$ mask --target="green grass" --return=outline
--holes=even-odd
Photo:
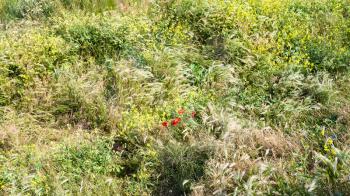
[[[349,145],[350,111],[349,82],[350,50],[350,3],[345,0],[252,0],[248,1],[200,0],[149,1],[75,0],[18,0],[14,1],[2,0],[0,7],[0,195],[61,195],[65,194],[90,195],[273,195],[277,194],[298,195],[346,195],[350,190],[350,150]]]
[[[107,10],[113,9],[117,7],[117,1],[111,0],[2,0],[0,3],[0,20],[6,22],[10,20],[17,19],[27,19],[42,20],[46,18],[60,13],[65,10],[81,10],[85,12],[89,12],[100,13]]]

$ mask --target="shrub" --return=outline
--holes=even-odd
[[[202,43],[212,43],[216,42],[220,40],[220,36],[224,35],[226,31],[232,30],[235,26],[233,15],[229,12],[233,11],[233,4],[223,1],[214,2],[206,1],[194,1],[183,0],[179,1],[174,1],[164,2],[160,1],[154,8],[153,13],[155,17],[159,18],[159,22],[160,30],[164,29],[165,33],[167,31],[176,33],[176,29],[180,28],[185,29],[189,28],[190,32],[194,34],[193,39]]]
[[[69,22],[65,21],[64,22],[58,21],[58,25],[55,26],[55,35],[60,36],[68,42],[73,44],[79,55],[84,56],[90,56],[95,57],[98,61],[103,62],[108,58],[117,57],[121,55],[122,51],[129,47],[126,37],[128,30],[126,26],[112,24],[107,20],[103,17],[99,16],[94,16],[86,17],[82,18],[74,15],[67,16],[72,19]]]
[[[2,37],[0,41],[1,54],[0,64],[1,68],[0,73],[1,80],[4,80],[0,88],[4,106],[5,103],[10,104],[15,103],[15,105],[20,107],[25,105],[27,97],[24,96],[26,90],[30,89],[32,90],[38,85],[36,81],[49,83],[55,70],[65,63],[69,61],[69,46],[62,39],[48,35],[45,29],[40,29],[44,32],[34,31],[29,31],[21,35],[19,34],[13,34],[11,38]]]
[[[78,183],[81,178],[87,174],[93,173],[105,175],[117,175],[122,170],[121,166],[117,164],[118,156],[111,151],[112,147],[112,142],[107,140],[99,139],[91,143],[82,144],[74,146],[62,146],[60,150],[56,153],[55,153],[53,161],[56,164],[55,168],[60,172],[72,175],[73,179],[78,179],[74,182]]]

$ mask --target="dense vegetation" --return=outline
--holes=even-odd
[[[97,194],[144,195],[276,195],[347,195],[350,191],[350,1],[344,0],[160,0],[153,1],[77,0],[0,0],[0,195],[28,194],[33,195]]]

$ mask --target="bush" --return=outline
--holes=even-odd
[[[345,72],[349,67],[350,54],[349,51],[344,48],[338,48],[342,46],[333,46],[328,43],[327,44],[323,41],[319,41],[315,42],[311,42],[307,44],[307,52],[311,63],[315,66],[314,69],[320,71],[326,70],[332,73],[341,72]]]
[[[76,179],[75,183],[79,183],[79,180],[87,174],[93,173],[103,175],[118,175],[122,169],[120,165],[118,165],[118,155],[114,154],[111,150],[113,145],[111,141],[99,139],[92,143],[88,143],[75,146],[62,146],[60,150],[56,153],[55,153],[53,161],[55,164],[56,169],[60,172],[72,175],[73,179]]]
[[[44,32],[39,33],[39,31],[28,32],[21,35],[19,34],[12,34],[13,38],[5,39],[7,37],[2,37],[0,41],[0,46],[1,50],[0,54],[2,57],[0,60],[0,78],[5,81],[2,83],[0,89],[3,105],[8,104],[14,104],[19,107],[24,106],[27,101],[31,101],[25,95],[25,91],[29,89],[33,90],[38,85],[37,81],[42,82],[49,83],[55,70],[70,60],[69,51],[69,45],[67,45],[65,41],[59,38],[48,35],[45,29],[40,30]]]
[[[185,29],[189,28],[190,32],[193,32],[193,37],[195,41],[199,41],[201,43],[211,43],[218,42],[223,35],[227,32],[234,29],[235,25],[233,15],[229,13],[233,10],[233,4],[223,1],[214,2],[206,1],[194,1],[183,0],[179,1],[174,1],[164,2],[160,1],[153,11],[155,17],[159,18],[159,24],[157,24],[161,27],[160,31],[164,28],[165,33],[167,31],[176,33],[176,29]]]
[[[72,15],[66,17],[72,18],[67,24],[67,21],[62,22],[58,21],[58,25],[55,26],[55,35],[61,36],[65,40],[73,45],[79,55],[84,56],[90,56],[95,57],[98,61],[102,62],[109,58],[115,57],[119,57],[125,49],[129,48],[129,44],[126,38],[128,31],[127,27],[119,25],[111,24],[111,22],[100,16],[92,16],[83,18]]]

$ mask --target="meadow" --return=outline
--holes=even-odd
[[[346,0],[93,0],[0,0],[0,195],[218,195],[349,195],[350,189],[350,1]]]

